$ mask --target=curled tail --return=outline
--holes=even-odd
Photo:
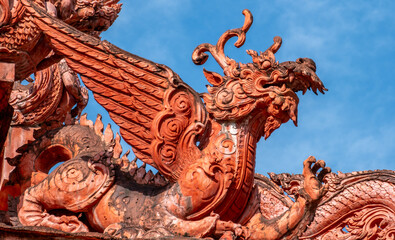
[[[18,218],[23,225],[38,226],[45,226],[69,232],[84,232],[89,230],[72,212],[85,212],[113,185],[115,176],[112,161],[113,154],[118,157],[121,152],[119,143],[113,139],[113,134],[110,128],[103,132],[103,125],[99,116],[94,125],[83,116],[80,124],[64,126],[53,130],[42,136],[28,146],[29,150],[21,156],[16,167],[15,174],[23,170],[25,175],[40,176],[45,176],[51,167],[58,162],[64,162],[41,181],[34,178],[24,180],[26,186],[30,183],[32,187],[26,189],[22,195],[18,208]],[[66,215],[52,214],[50,210],[63,209],[68,210]]]

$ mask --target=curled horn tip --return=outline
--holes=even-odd
[[[229,30],[222,34],[218,41],[216,45],[206,43],[198,45],[195,49],[192,54],[192,59],[195,64],[200,65],[204,64],[209,56],[204,52],[210,52],[219,65],[224,69],[229,66],[227,63],[229,59],[227,59],[224,53],[224,47],[228,40],[233,37],[238,37],[238,39],[234,45],[239,48],[244,44],[246,37],[246,33],[251,26],[253,21],[253,17],[251,13],[247,8],[242,12],[245,17],[244,23],[241,28],[233,29]]]
[[[192,59],[194,63],[194,64],[198,65],[202,65],[207,61],[208,57],[208,55],[204,53],[199,54],[201,55],[194,55],[193,54]]]
[[[276,53],[280,48],[282,44],[282,38],[278,36],[276,36],[273,38],[273,42],[274,42],[272,46],[270,48],[273,53]]]
[[[251,26],[253,22],[253,16],[249,10],[248,9],[244,9],[242,12],[245,17],[245,21],[243,26],[242,29],[243,32],[247,32]]]
[[[282,38],[279,36],[275,36],[273,39],[274,42],[277,43],[282,43]]]

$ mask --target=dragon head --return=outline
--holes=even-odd
[[[122,5],[118,4],[119,0],[47,0],[45,4],[47,11],[53,15],[61,19],[79,30],[92,35],[97,36],[102,32],[108,29],[112,24],[118,16]]]
[[[49,14],[62,20],[71,25],[79,30],[92,35],[97,36],[102,32],[109,28],[118,16],[122,5],[118,4],[119,0],[30,0],[45,9]],[[24,5],[21,0],[7,1],[9,0],[0,0],[0,30],[4,32],[9,28],[17,23],[20,16],[20,12]]]
[[[297,108],[299,99],[295,92],[303,90],[303,95],[309,88],[317,95],[317,90],[323,93],[327,90],[316,74],[316,66],[314,61],[308,58],[299,58],[294,62],[292,61],[280,63],[276,62],[274,55],[281,46],[282,42],[281,37],[275,37],[273,45],[269,47],[266,51],[258,53],[252,50],[247,50],[247,52],[252,58],[252,63],[245,64],[239,63],[225,56],[224,51],[224,46],[229,39],[234,36],[238,36],[238,40],[235,44],[236,48],[242,46],[245,41],[245,35],[252,23],[253,19],[251,14],[248,10],[244,10],[245,22],[242,28],[235,29],[226,31],[220,38],[215,46],[207,43],[199,45],[194,51],[192,57],[195,64],[202,64],[207,60],[208,56],[205,52],[209,51],[224,70],[224,76],[217,73],[204,70],[205,76],[212,86],[207,86],[209,92],[203,94],[203,99],[206,105],[208,112],[218,121],[237,121],[248,118],[258,117],[261,121],[262,134],[266,139],[270,136],[272,132],[290,119],[297,125]]]
[[[15,63],[16,73],[15,78],[20,80],[25,78],[34,72],[38,69],[42,69],[54,62],[59,61],[59,57],[55,56],[45,63],[41,62],[52,55],[51,49],[46,45],[47,43],[42,36],[42,32],[35,23],[36,18],[31,15],[35,12],[44,10],[47,14],[59,19],[85,33],[98,37],[100,33],[110,27],[117,17],[121,9],[121,4],[117,4],[119,0],[12,0],[0,0],[0,61]]]

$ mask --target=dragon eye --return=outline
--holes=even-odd
[[[268,60],[266,60],[261,63],[261,67],[262,69],[266,69],[270,67],[271,66],[271,62]]]

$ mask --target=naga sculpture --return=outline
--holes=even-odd
[[[19,80],[38,70],[53,68],[57,64],[69,74],[60,75],[67,92],[74,100],[65,104],[67,110],[55,122],[66,122],[65,126],[42,125],[54,119],[48,118],[31,121],[26,124],[41,124],[35,129],[34,140],[19,148],[20,155],[8,158],[8,162],[15,167],[10,176],[10,185],[19,186],[19,204],[9,204],[17,214],[9,224],[47,227],[73,233],[96,231],[122,238],[199,237],[232,239],[394,239],[395,195],[394,189],[395,179],[393,171],[378,171],[336,175],[320,160],[310,157],[304,161],[302,175],[270,174],[270,179],[254,173],[256,144],[261,137],[268,138],[272,132],[290,119],[297,125],[298,90],[304,92],[310,89],[315,93],[327,91],[316,74],[316,66],[313,60],[301,57],[294,62],[277,63],[274,56],[283,41],[275,36],[273,45],[263,52],[247,51],[253,63],[243,64],[225,56],[224,47],[229,38],[238,37],[235,47],[242,46],[252,22],[252,14],[244,9],[245,21],[243,27],[225,32],[215,45],[202,43],[193,51],[192,58],[195,64],[204,64],[209,52],[223,69],[224,75],[204,70],[204,74],[209,83],[208,92],[200,95],[183,82],[170,68],[131,54],[97,38],[99,32],[109,27],[121,8],[113,1],[59,1],[21,0],[16,2],[20,12],[11,11],[7,1],[1,1],[3,10],[1,26],[5,26],[4,54],[0,56],[0,61],[15,63],[15,79]],[[145,163],[140,167],[127,159],[128,152],[121,157],[120,135],[114,135],[109,125],[105,130],[99,116],[94,124],[83,115],[77,123],[71,118],[78,117],[86,103],[86,92],[77,84],[68,84],[77,81],[74,72],[79,74],[86,87],[92,91],[95,98],[108,112],[117,125],[124,140],[131,145],[137,158]],[[32,32],[27,49],[26,42],[15,45],[10,44],[13,34],[10,19],[18,22],[28,22]],[[31,120],[18,111],[18,105],[11,101],[17,119]],[[88,18],[96,13],[105,11],[110,13],[107,18]],[[156,174],[145,170],[146,163],[159,170]],[[49,168],[57,162],[65,162],[48,174]],[[101,5],[100,9],[92,13],[89,7]],[[18,57],[26,53],[33,58],[28,58]],[[39,54],[36,49],[46,49]]]

